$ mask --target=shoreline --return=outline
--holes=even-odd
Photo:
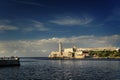
[[[55,58],[43,57],[19,57],[22,59],[33,59],[46,60],[94,60],[92,61],[97,60],[104,60],[113,61],[111,60],[116,61],[120,61],[120,58],[105,58],[107,57],[103,58]]]
[[[79,59],[81,58],[77,59],[73,58],[74,59],[71,58],[67,59],[63,58],[59,59],[61,58],[52,58],[48,60],[81,60],[94,61],[120,61],[120,58],[83,58]]]

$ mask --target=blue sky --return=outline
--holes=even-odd
[[[120,47],[120,4],[119,6],[120,2],[119,0],[1,0],[0,3],[0,49],[0,56],[6,55],[7,56],[13,55],[24,56],[47,56],[51,50],[57,50],[56,46],[57,46],[58,41],[61,40],[64,44],[65,47],[72,47],[73,43],[79,47]]]

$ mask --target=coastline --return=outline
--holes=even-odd
[[[101,60],[105,61],[103,60],[112,61],[120,61],[120,58],[114,58],[116,57],[112,58],[108,58],[104,57],[100,58],[101,57],[97,58],[55,58],[43,57],[19,57],[22,59],[20,60],[25,59],[32,59],[45,60],[93,60],[93,61],[97,60]]]
[[[90,61],[88,60],[93,61],[99,61],[97,60],[102,61],[120,61],[120,58],[78,58],[80,59],[72,58],[51,58],[48,60],[86,60]]]

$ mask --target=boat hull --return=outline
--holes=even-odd
[[[15,66],[20,66],[20,61],[18,60],[0,60],[0,67],[4,67]]]

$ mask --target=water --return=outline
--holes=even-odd
[[[21,59],[21,66],[19,67],[1,67],[0,70],[0,80],[120,80],[120,61],[108,60],[110,61],[104,60],[96,60],[98,61],[92,60],[43,60],[36,58],[23,58],[25,59]]]

